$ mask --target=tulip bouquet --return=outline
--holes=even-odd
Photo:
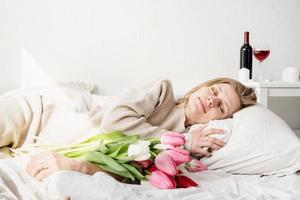
[[[91,137],[81,143],[69,145],[57,145],[35,144],[36,147],[57,152],[67,157],[88,161],[97,165],[102,169],[111,173],[124,177],[124,181],[148,181],[154,187],[162,189],[185,188],[194,186],[198,186],[198,184],[183,174],[178,168],[182,166],[186,168],[190,172],[197,172],[207,170],[207,167],[200,161],[195,159],[191,159],[190,153],[182,147],[185,142],[184,137],[181,133],[170,132],[163,134],[161,138],[150,138],[143,140],[141,140],[139,135],[126,135],[122,132],[118,131],[108,133],[100,134]]]
[[[179,133],[173,132],[167,132],[161,136],[160,141],[161,143],[154,146],[155,147],[163,150],[155,157],[154,164],[151,169],[151,174],[149,178],[150,184],[158,188],[163,189],[184,188],[198,186],[198,184],[191,179],[184,175],[183,175],[182,171],[177,168],[183,165],[190,172],[198,172],[202,171],[207,170],[207,166],[203,164],[200,160],[194,159],[191,158],[189,151],[185,150],[182,146],[186,143],[183,135]]]

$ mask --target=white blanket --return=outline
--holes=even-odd
[[[258,176],[246,176],[230,175],[220,171],[210,171],[199,173],[189,174],[193,179],[199,181],[200,186],[196,188],[168,190],[158,190],[150,186],[144,185],[129,185],[118,182],[109,176],[103,173],[97,173],[93,176],[89,176],[78,172],[66,171],[57,172],[46,179],[42,182],[37,181],[25,172],[25,168],[28,157],[20,157],[18,158],[0,160],[0,199],[18,199],[31,200],[40,199],[44,200],[63,199],[71,198],[73,200],[80,199],[84,200],[89,199],[128,199],[132,200],[137,199],[193,199],[220,199],[224,200],[241,199],[249,200],[258,199],[300,199],[300,175],[293,175],[281,177],[269,176],[260,177]],[[66,130],[61,130],[53,131],[57,126],[57,120],[62,119],[57,116],[52,123],[48,121],[48,126],[44,128],[41,135],[46,140],[53,139],[63,143],[74,136],[65,133],[72,133],[72,124],[85,119],[85,112],[108,100],[101,97],[92,96],[87,93],[78,95],[72,91],[68,91],[65,95],[60,95],[61,90],[57,91],[52,90],[43,95],[51,96],[53,101],[49,102],[44,105],[52,105],[48,110],[55,109],[61,109],[57,113],[64,117],[62,121],[62,125]],[[88,133],[82,130],[92,130],[90,133],[98,132],[93,127],[82,123],[83,127],[80,132]],[[37,101],[29,105],[39,105],[41,100],[40,95],[33,94],[33,97],[37,97]],[[66,109],[59,105],[69,105]],[[70,114],[67,122],[66,117],[66,113]],[[72,117],[75,109],[78,113]],[[35,135],[36,131],[32,131],[32,137]],[[53,134],[54,131],[57,137],[46,133]],[[27,138],[26,142],[33,142]],[[38,114],[41,111],[36,108]],[[29,102],[26,96],[25,101]],[[30,130],[35,130],[33,126]],[[37,122],[41,119],[36,118]]]
[[[102,132],[100,126],[99,117],[101,120],[101,107],[109,101],[113,100],[113,97],[95,95],[73,89],[62,87],[53,87],[55,88],[36,89],[20,90],[12,91],[0,96],[0,146],[5,148],[0,150],[0,159],[7,156],[6,146],[10,145],[14,148],[35,142],[35,137],[38,136],[41,141],[46,141],[46,143],[63,144],[68,144],[82,140],[90,136]]]
[[[34,200],[39,199],[44,200],[65,199],[70,198],[73,200],[99,199],[112,200],[124,199],[137,200],[171,199],[178,200],[198,199],[205,200],[217,199],[224,200],[241,199],[245,200],[262,199],[266,200],[281,199],[300,199],[300,175],[293,175],[281,177],[269,176],[262,177],[254,175],[230,175],[220,171],[209,171],[198,173],[192,173],[188,175],[200,183],[199,187],[185,189],[159,190],[148,185],[131,185],[118,182],[109,176],[103,173],[97,173],[91,176],[72,171],[61,171],[54,174],[49,177],[42,182],[37,181],[26,173],[24,169],[27,161],[26,157],[21,158],[8,159],[0,161],[0,199],[14,199]]]

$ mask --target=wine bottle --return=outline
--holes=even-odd
[[[246,68],[248,69],[250,73],[249,74],[249,79],[252,79],[252,48],[249,43],[249,32],[244,32],[244,43],[240,50],[240,68]]]

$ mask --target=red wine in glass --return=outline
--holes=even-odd
[[[254,47],[254,51],[253,52],[254,56],[259,62],[259,82],[263,82],[263,71],[262,64],[265,59],[269,56],[270,52],[269,46],[265,44],[261,45],[259,45]]]
[[[254,53],[255,58],[261,62],[262,62],[269,56],[270,52],[270,50],[260,50],[256,49],[255,48]]]

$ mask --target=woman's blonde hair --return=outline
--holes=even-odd
[[[230,78],[218,78],[210,80],[209,80],[192,89],[187,93],[185,94],[183,98],[178,101],[186,103],[191,95],[193,93],[199,89],[203,87],[208,87],[217,84],[223,84],[221,83],[229,84],[231,85],[239,96],[240,101],[241,105],[241,109],[252,105],[256,104],[257,98],[253,88],[251,88],[247,87],[238,81]]]

